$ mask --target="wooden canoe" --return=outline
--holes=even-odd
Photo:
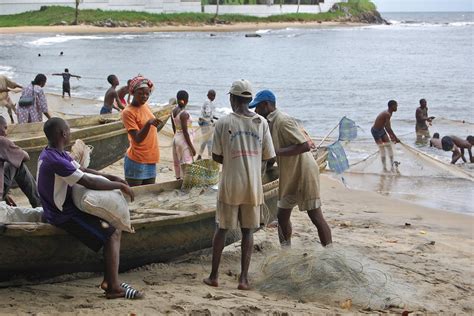
[[[102,252],[95,253],[73,237],[62,230],[46,223],[13,223],[0,225],[0,287],[15,284],[7,281],[19,277],[34,278],[52,276],[67,273],[93,271],[102,271],[104,266]],[[136,233],[122,233],[120,268],[121,271],[156,262],[165,262],[187,253],[211,247],[213,235],[215,228],[215,208],[195,209],[155,212],[152,218],[131,220]],[[162,191],[180,189],[182,181],[169,182],[133,188],[136,196],[154,194],[159,195]],[[264,185],[265,203],[272,213],[276,213],[276,207],[278,191],[278,181]],[[229,232],[227,239],[227,245],[240,239],[240,233]]]
[[[71,145],[75,140],[80,139],[94,148],[91,154],[90,168],[98,170],[102,169],[110,165],[123,158],[129,144],[127,133],[120,118],[120,114],[111,114],[107,115],[88,116],[66,120],[69,124],[71,129]],[[30,156],[30,160],[26,163],[32,174],[36,176],[38,156],[47,144],[47,140],[42,130],[43,123],[31,123],[29,124],[14,124],[9,126],[8,137],[18,146],[27,151]],[[159,132],[163,127],[170,116],[174,105],[167,105],[153,110],[154,115],[163,122],[158,127]]]

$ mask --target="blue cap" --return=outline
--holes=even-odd
[[[249,105],[249,108],[254,108],[260,103],[265,101],[276,102],[276,98],[273,92],[269,90],[262,90],[257,93],[255,97]]]

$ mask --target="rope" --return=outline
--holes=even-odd
[[[302,91],[325,92],[332,92],[343,91],[340,89],[320,89],[305,87],[306,88],[284,87],[280,87],[276,86],[272,83],[266,82],[254,82],[259,86],[272,86],[274,90],[297,91]],[[177,85],[181,86],[183,85],[195,87],[204,87],[208,88],[210,84],[204,83],[168,81],[170,82],[158,81],[154,81],[156,85],[165,86],[177,86]],[[105,81],[107,77],[82,76],[80,79],[94,80],[98,80]],[[32,72],[20,70],[10,70],[15,73],[26,74],[31,74],[35,75],[39,72]],[[228,85],[220,84],[214,84],[213,82],[212,86],[217,88],[228,89],[229,87]],[[366,88],[365,91],[378,90],[375,86],[374,88]]]

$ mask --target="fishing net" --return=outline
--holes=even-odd
[[[473,174],[472,170],[447,163],[431,156],[417,149],[405,144],[392,145],[394,153],[394,172],[400,176],[415,177],[457,178],[469,180],[474,180]],[[387,174],[383,170],[383,166],[380,157],[380,153],[376,151],[364,159],[351,165],[347,173],[380,174]],[[389,160],[387,156],[387,165],[390,170]]]
[[[182,187],[184,189],[189,189],[194,187],[198,187],[211,186],[217,184],[219,180],[219,172],[220,168],[218,163],[212,160],[208,159],[205,159],[196,161],[190,165],[187,165]]]
[[[283,250],[267,258],[261,265],[261,276],[257,282],[257,288],[262,291],[274,293],[305,301],[316,301],[349,309],[352,304],[365,309],[379,310],[391,307],[402,307],[408,303],[415,293],[409,286],[396,282],[392,278],[383,267],[352,251],[334,247],[317,250],[309,250],[293,249]]]
[[[209,188],[193,188],[186,192],[179,190],[164,191],[159,193],[153,192],[146,194],[137,195],[134,201],[129,206],[132,220],[143,218],[149,218],[159,216],[167,216],[180,214],[193,213],[208,209],[212,210],[215,209],[216,201],[216,190]]]

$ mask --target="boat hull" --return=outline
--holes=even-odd
[[[128,135],[119,116],[117,114],[108,116],[94,116],[67,120],[71,128],[71,143],[80,138],[84,143],[93,147],[89,168],[97,170],[100,170],[116,162],[124,157],[126,151],[129,146]],[[36,177],[37,169],[37,162],[40,154],[47,145],[47,139],[42,132],[42,123],[30,123],[32,124],[12,125],[10,134],[16,145],[20,147],[29,154],[30,160],[25,163],[32,174]],[[164,126],[171,115],[172,106],[167,106],[154,110],[154,114],[163,122],[158,127],[159,132]],[[28,133],[36,133],[35,137],[20,137]],[[70,150],[70,146],[65,149]]]
[[[11,223],[0,228],[0,287],[16,284],[9,280],[23,278],[31,279],[48,277],[73,272],[96,272],[103,271],[104,264],[102,252],[95,253],[73,237],[62,230],[51,225],[43,223]],[[216,227],[215,220],[215,208],[206,210],[190,211],[179,214],[175,212],[148,219],[139,219],[131,221],[136,233],[122,233],[120,264],[120,272],[133,268],[152,263],[168,261],[187,253],[211,247],[213,235]],[[180,189],[182,181],[172,181],[158,184],[133,188],[136,196],[153,192],[158,193],[169,190]],[[276,214],[277,195],[273,190],[279,185],[275,181],[265,192],[265,202],[271,214]],[[227,237],[226,244],[233,243],[241,238],[239,231],[230,231]]]

